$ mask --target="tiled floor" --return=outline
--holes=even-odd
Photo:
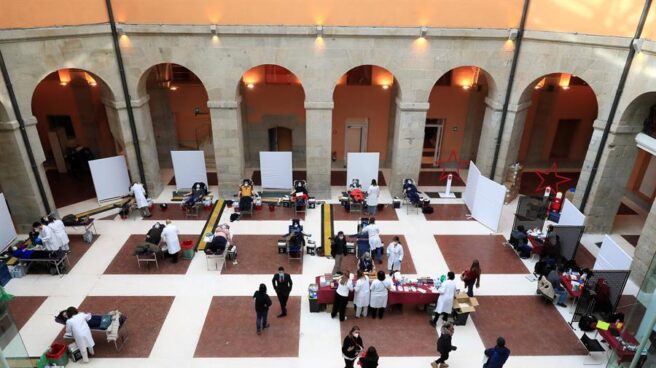
[[[133,253],[136,245],[145,239],[145,235],[138,235],[132,234],[126,241],[103,274],[185,274],[187,271],[191,262],[185,259],[180,255],[177,263],[174,263],[168,259],[164,259],[164,255],[158,256],[158,261],[157,266],[152,262],[138,264],[136,257]],[[179,236],[180,242],[187,241],[192,241],[195,243],[198,239],[198,235],[188,235],[182,234]]]
[[[124,350],[116,353],[103,334],[95,334],[98,356],[91,360],[90,367],[132,367],[331,368],[343,366],[340,348],[346,329],[360,325],[365,346],[375,345],[381,355],[380,367],[426,368],[435,357],[436,332],[428,324],[428,313],[410,305],[388,311],[383,320],[354,319],[352,305],[347,308],[348,321],[341,323],[325,312],[311,313],[307,297],[309,284],[314,283],[314,277],[332,270],[333,259],[304,254],[303,263],[289,261],[286,255],[277,253],[276,241],[286,231],[291,217],[278,207],[273,217],[265,205],[258,218],[229,223],[239,255],[237,264],[228,263],[223,271],[209,270],[202,252],[189,261],[181,260],[175,267],[166,261],[160,262],[160,270],[139,270],[129,244],[142,238],[158,218],[173,217],[182,234],[193,234],[194,240],[203,230],[205,218],[183,220],[169,212],[147,219],[114,220],[115,216],[95,221],[99,235],[91,246],[81,241],[81,229],[70,229],[75,267],[62,277],[29,274],[9,282],[5,289],[16,296],[19,311],[15,312],[25,346],[31,355],[39,356],[63,329],[52,320],[58,311],[71,305],[99,313],[118,308],[127,314],[130,337]],[[475,290],[481,304],[466,326],[457,326],[452,342],[459,347],[449,360],[451,367],[479,367],[484,347],[491,345],[498,335],[504,334],[513,353],[505,368],[582,367],[585,359],[577,338],[581,332],[570,329],[571,309],[545,305],[535,294],[536,283],[526,279],[534,265],[534,260],[521,260],[502,242],[510,230],[516,202],[504,206],[498,234],[474,220],[465,221],[465,207],[462,199],[432,199],[438,214],[433,218],[389,207],[376,215],[386,247],[394,233],[401,237],[405,252],[403,275],[438,276],[452,270],[458,274],[479,258],[483,271],[481,287]],[[252,295],[261,282],[267,285],[275,303],[269,313],[271,327],[261,337],[255,334]],[[270,280],[280,264],[291,274],[294,282],[289,317],[277,320],[279,307]],[[307,211],[302,225],[321,246],[321,209]],[[333,230],[354,234],[360,214],[343,216],[336,207]],[[598,236],[585,234],[578,254],[585,261],[594,260]],[[59,209],[61,213],[73,213],[97,207],[97,202],[89,200]],[[333,189],[329,204],[338,205],[337,197],[345,185],[340,182]],[[175,187],[167,186],[156,202],[168,202]],[[381,203],[391,203],[392,197],[387,188],[381,188]],[[226,209],[219,222],[228,222],[232,210]],[[637,287],[629,281],[625,293],[635,293]],[[634,303],[626,296],[621,303],[625,309]],[[356,269],[351,255],[343,264]],[[433,186],[419,189],[426,191],[442,190]],[[173,173],[167,172],[164,179],[167,183]]]
[[[259,209],[254,210],[252,215],[241,215],[239,221],[288,221],[291,219],[298,218],[304,221],[305,217],[305,212],[300,212],[296,213],[293,208],[280,206],[276,206],[272,212],[269,207],[269,206],[265,204]]]
[[[441,186],[446,185],[447,180],[446,177],[449,173],[453,174],[452,186],[464,186],[465,184],[458,174],[454,172],[443,172],[441,169],[437,171],[420,171],[420,173],[418,181],[418,185],[423,186]]]
[[[47,298],[42,296],[28,296],[26,297],[14,297],[9,303],[9,309],[16,325],[19,330],[23,327],[32,316],[39,308]]]
[[[359,221],[363,217],[371,217],[365,212],[347,212],[343,206],[334,204],[332,205],[333,221]],[[395,210],[390,206],[386,206],[383,210],[378,210],[374,216],[377,221],[397,221],[398,217]]]

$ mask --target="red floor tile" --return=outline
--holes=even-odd
[[[470,268],[471,264],[474,259],[478,259],[480,263],[482,271],[482,279],[481,284],[484,284],[485,274],[521,274],[530,272],[511,248],[502,244],[505,240],[501,235],[439,235],[435,237],[441,252],[450,270],[456,273],[457,275]]]
[[[404,256],[401,267],[402,274],[416,274],[415,266],[405,238],[403,235],[398,235],[404,250]],[[376,270],[388,271],[387,264],[388,258],[386,252],[388,244],[390,243],[395,235],[381,235],[381,238],[384,244],[384,251],[382,264],[375,263]],[[348,255],[342,262],[342,269],[347,270],[353,273],[357,272],[357,258],[353,255]]]
[[[535,190],[547,186],[555,187],[555,183],[563,179],[558,178],[553,174],[551,174],[544,176],[544,182],[534,171],[522,172],[519,193],[526,195],[541,195],[544,193],[544,189],[537,191]],[[571,180],[559,186],[559,189],[562,193],[570,188],[575,188],[581,172],[558,172],[558,176],[563,176],[571,179]],[[549,171],[549,169],[545,169],[545,171]]]
[[[148,358],[175,297],[163,296],[136,297],[132,296],[87,296],[78,308],[82,311],[95,314],[103,314],[117,309],[126,315],[128,319],[123,327],[128,329],[129,337],[121,351],[117,353],[113,343],[107,342],[105,332],[93,332],[95,344],[95,356],[99,358]],[[63,339],[64,330],[63,329],[54,342],[71,341]],[[61,305],[62,310],[69,306]]]
[[[437,335],[435,329],[428,324],[430,317],[426,311],[419,310],[417,306],[405,305],[402,309],[396,308],[386,311],[383,319],[373,319],[369,317],[357,319],[354,318],[354,307],[349,302],[346,315],[348,319],[344,322],[339,322],[338,318],[333,319],[335,323],[340,323],[341,336],[340,344],[353,326],[359,326],[365,350],[370,346],[375,346],[379,356],[395,357],[402,356],[433,356],[437,357],[436,348]],[[327,312],[325,318],[331,318]]]
[[[19,296],[21,297],[14,297],[9,303],[9,309],[18,330],[20,330],[28,321],[36,311],[43,303],[47,298],[42,296],[35,296],[25,297]]]
[[[555,305],[545,304],[543,297],[538,296],[477,296],[480,305],[471,316],[485,347],[490,347],[495,345],[497,337],[502,336],[506,339],[507,346],[511,351],[511,356],[554,355],[587,355],[587,351],[568,324],[557,311]]]
[[[203,357],[297,357],[299,353],[300,313],[301,297],[290,297],[287,304],[288,316],[284,318],[276,318],[280,308],[269,281],[267,285],[273,304],[268,313],[269,328],[264,330],[261,335],[256,335],[254,300],[250,297],[213,297],[194,356],[198,358]]]
[[[633,246],[636,247],[639,241],[640,235],[621,235],[623,238]]]
[[[467,215],[471,215],[465,204],[432,204],[431,206],[434,210],[434,212],[430,214],[424,214],[426,220],[431,221],[463,221],[468,220]]]
[[[448,172],[445,174],[440,170],[436,171],[420,171],[418,181],[418,185],[423,186],[442,186],[446,185],[447,178],[444,176],[450,173],[453,175],[452,186],[465,186],[464,181],[454,172]],[[444,179],[440,179],[441,176]]]
[[[592,269],[596,261],[596,257],[591,253],[581,244],[579,244],[576,254],[575,259],[576,262],[579,267]]]
[[[371,217],[364,212],[347,212],[343,206],[336,204],[332,204],[331,207],[332,207],[333,219],[335,221],[351,221],[349,220],[357,221],[363,217]],[[377,221],[399,221],[395,209],[391,205],[387,205],[381,210],[377,210],[375,217]]]
[[[185,274],[191,262],[190,260],[186,260],[180,255],[177,263],[173,263],[168,259],[163,258],[163,256],[158,258],[158,264],[159,268],[156,268],[154,264],[148,263],[142,263],[140,269],[133,251],[136,245],[145,240],[145,235],[138,235],[134,234],[129,237],[105,271],[104,274]],[[196,243],[198,239],[198,235],[189,235],[181,234],[179,236],[181,244],[184,241],[192,241]]]
[[[287,254],[277,254],[277,242],[287,229],[281,229],[281,235],[234,235],[233,240],[237,247],[238,255],[238,264],[236,265],[229,261],[223,271],[224,274],[258,274],[273,275],[277,270],[279,266],[283,266],[288,273],[293,274],[298,274],[302,273],[302,263],[295,260],[289,260]],[[313,234],[315,238],[320,234]],[[309,257],[307,254],[303,257]]]
[[[621,203],[618,209],[617,215],[638,215],[638,213],[634,210],[625,204],[623,203]]]
[[[93,240],[91,244],[84,242],[81,235],[73,235],[69,234],[69,243],[70,253],[68,254],[69,268],[70,269],[66,272],[70,272],[98,238],[100,235],[94,235]],[[32,264],[28,270],[28,273],[49,273],[48,269],[42,264]]]
[[[56,207],[62,207],[86,200],[91,199],[96,197],[95,190],[91,176],[89,173],[82,173],[79,178],[75,178],[71,173],[60,173],[55,170],[46,170],[46,175]]]

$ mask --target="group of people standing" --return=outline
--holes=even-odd
[[[267,288],[265,284],[261,283],[258,289],[253,296],[256,314],[256,332],[259,336],[264,329],[271,327],[268,322],[268,313],[269,309],[272,305],[272,301],[267,292]],[[277,273],[273,275],[272,281],[272,285],[276,293],[280,304],[281,312],[277,317],[280,318],[287,316],[287,302],[293,286],[293,282],[291,278],[290,274],[286,273],[283,267],[280,266]]]
[[[355,318],[357,319],[369,315],[373,318],[383,318],[384,312],[387,305],[388,293],[392,286],[392,282],[386,276],[383,271],[378,271],[376,279],[370,283],[369,277],[362,271],[358,269],[355,282],[351,280],[351,276],[349,272],[345,272],[339,276],[331,317],[333,318],[339,314],[340,321],[346,321],[345,313],[350,292],[353,291],[354,295],[353,303],[356,309]]]
[[[48,216],[41,219],[39,221],[33,223],[33,230],[30,234],[30,238],[34,244],[42,244],[47,250],[54,251],[63,250],[67,252],[70,252],[69,245],[70,241],[65,229],[65,226],[63,222],[53,216]]]

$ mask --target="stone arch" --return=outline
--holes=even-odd
[[[643,125],[650,111],[656,104],[656,91],[649,92],[646,92],[636,97],[628,103],[617,123],[621,127],[636,127],[643,129]]]

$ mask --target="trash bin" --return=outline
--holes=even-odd
[[[397,198],[393,199],[393,208],[395,209],[399,209],[401,206],[401,200]]]
[[[312,313],[316,313],[320,312],[320,306],[318,302],[317,297],[318,286],[315,284],[310,284],[308,288],[308,296],[310,311]]]
[[[183,252],[183,258],[189,260],[193,259],[195,253],[194,248],[193,241],[190,240],[182,241],[181,248]]]
[[[57,343],[53,343],[50,348],[46,354],[46,357],[49,363],[54,364],[58,366],[66,366],[68,362],[68,357],[67,352],[66,345]]]
[[[454,323],[457,326],[462,326],[466,325],[468,318],[470,313],[456,313],[456,317]]]

